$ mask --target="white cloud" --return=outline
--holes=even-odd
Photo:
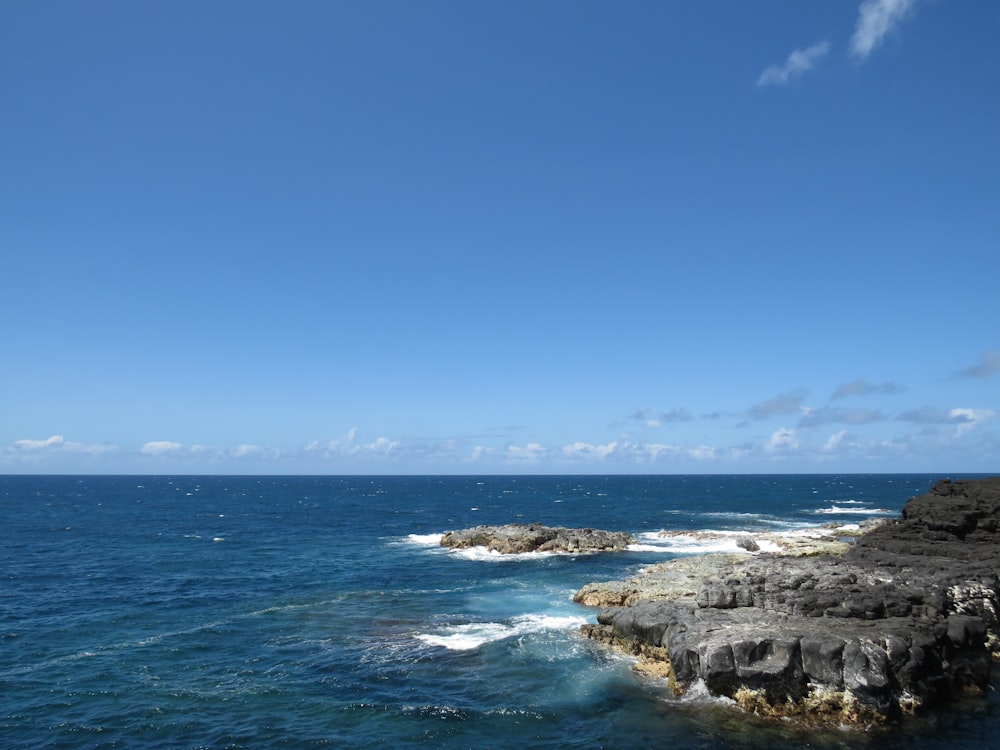
[[[258,456],[265,452],[265,449],[259,446],[251,444],[241,444],[234,450],[234,455],[239,458],[249,456]]]
[[[364,443],[358,442],[358,428],[352,428],[341,437],[325,441],[313,441],[305,446],[304,451],[308,454],[315,454],[325,458],[349,458],[384,457],[401,448],[401,441],[381,436],[370,442]]]
[[[617,440],[603,445],[595,445],[578,441],[563,447],[561,451],[563,455],[572,458],[595,459],[605,459],[610,455],[614,454],[618,445]]]
[[[351,451],[352,455],[360,453],[385,455],[400,447],[401,443],[397,440],[392,440],[385,437],[378,437],[375,441],[354,447]]]
[[[799,448],[799,443],[794,429],[783,427],[773,432],[765,446],[765,450],[769,453],[780,453],[794,451]]]
[[[514,444],[507,444],[504,456],[510,460],[530,463],[534,463],[545,457],[548,453],[548,449],[537,443],[530,443],[523,447],[523,448]]]
[[[54,435],[44,440],[39,440],[25,439],[19,440],[14,443],[15,448],[25,450],[38,450],[55,446],[63,445],[65,441],[62,435]]]
[[[863,61],[881,44],[884,39],[899,23],[915,5],[916,0],[866,0],[859,6],[859,14],[855,31],[850,41],[850,53],[856,60]]]
[[[707,446],[698,446],[688,450],[687,454],[692,458],[705,461],[715,459],[719,453],[715,447]]]
[[[150,441],[143,445],[141,452],[148,455],[161,455],[178,452],[182,449],[183,445],[179,443],[170,441]]]
[[[949,415],[951,422],[958,422],[955,432],[955,437],[958,437],[983,423],[991,420],[997,416],[996,411],[989,409],[961,408],[955,408],[950,410]]]
[[[843,443],[845,438],[848,434],[846,430],[842,430],[838,432],[830,435],[821,449],[822,453],[832,453],[837,451]]]
[[[757,80],[757,85],[762,87],[776,85],[783,85],[813,69],[818,61],[828,54],[830,47],[830,42],[823,40],[808,48],[793,50],[784,63],[780,65],[776,64],[768,66],[760,75]]]
[[[88,444],[65,440],[62,435],[53,435],[44,440],[30,439],[23,439],[15,441],[6,451],[9,455],[25,457],[31,456],[38,457],[51,453],[70,454],[85,454],[95,456],[116,451],[118,446],[111,444]]]
[[[339,438],[326,441],[312,441],[304,447],[305,452],[319,454],[326,457],[337,455],[344,455],[350,452],[357,437],[357,429],[352,427],[349,431]]]

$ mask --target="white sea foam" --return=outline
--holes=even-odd
[[[677,698],[669,699],[670,702],[679,703],[712,704],[730,706],[735,706],[735,701],[725,696],[718,696],[712,695],[704,681],[699,679],[694,682]]]
[[[562,553],[548,551],[544,552],[537,551],[520,553],[502,553],[496,550],[491,550],[483,545],[465,548],[456,548],[451,550],[452,554],[469,560],[497,562],[507,562],[529,560],[543,558]]]
[[[638,535],[642,542],[628,546],[629,551],[658,552],[673,554],[743,553],[747,553],[747,550],[739,546],[739,540],[752,535],[741,533],[710,531],[709,530],[687,533],[676,533],[662,534],[658,532],[648,532]]]
[[[424,546],[439,546],[443,533],[437,533],[435,534],[410,534],[406,537],[408,541],[414,544]]]
[[[846,508],[838,505],[834,505],[828,508],[817,509],[814,513],[819,514],[838,515],[843,514],[866,515],[891,515],[893,511],[882,508]]]
[[[460,651],[476,649],[486,644],[530,633],[552,630],[568,630],[576,628],[587,622],[586,618],[574,616],[560,616],[529,614],[516,617],[505,623],[493,622],[468,623],[442,628],[439,632],[417,634],[415,638],[429,645]]]
[[[661,532],[648,532],[638,535],[642,542],[628,546],[629,551],[646,552],[660,552],[673,555],[681,554],[694,555],[718,553],[739,554],[755,554],[740,545],[741,540],[750,539],[758,546],[757,552],[781,552],[781,546],[771,539],[747,532],[726,532],[711,530],[704,530],[693,532],[673,532],[665,534]],[[786,532],[767,532],[768,535],[786,536]]]

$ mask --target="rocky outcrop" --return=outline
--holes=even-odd
[[[484,547],[491,551],[506,554],[533,552],[558,552],[577,553],[624,550],[634,541],[628,534],[588,528],[578,529],[545,526],[537,524],[511,524],[500,526],[478,526],[473,528],[445,533],[440,542],[442,546],[454,548]]]
[[[988,685],[992,660],[1000,656],[1000,478],[938,483],[925,495],[909,500],[899,520],[871,529],[840,555],[685,558],[661,564],[626,582],[587,585],[576,594],[577,601],[603,606],[596,625],[584,626],[584,635],[665,667],[671,686],[678,694],[700,680],[713,695],[727,696],[756,713],[829,723],[867,723],[882,721],[964,693],[984,692]]]

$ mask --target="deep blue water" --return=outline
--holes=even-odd
[[[620,578],[689,548],[656,541],[658,530],[758,530],[843,522],[899,511],[907,499],[928,489],[938,475],[503,477],[134,477],[0,476],[0,748],[206,748],[423,746],[449,748],[841,747],[916,748],[990,747],[1000,735],[998,691],[885,733],[804,733],[761,723],[709,699],[671,699],[662,684],[633,675],[628,662],[576,637],[576,629],[597,613],[572,603],[571,594],[587,581]],[[432,542],[446,529],[516,521],[627,530],[646,541],[639,550],[606,555],[505,557],[445,551]]]

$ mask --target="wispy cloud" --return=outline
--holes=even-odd
[[[1000,416],[995,410],[986,408],[975,408],[961,407],[949,409],[942,409],[930,406],[906,412],[898,416],[899,420],[927,426],[943,425],[948,426],[955,426],[953,437],[960,437],[971,430]]]
[[[830,397],[831,401],[852,396],[881,395],[893,395],[902,393],[906,390],[902,385],[890,381],[879,384],[870,383],[862,379],[858,379],[852,382],[839,385]]]
[[[548,449],[542,445],[537,443],[529,443],[523,447],[510,443],[505,448],[504,457],[509,460],[521,463],[535,463],[546,457],[549,453]]]
[[[955,435],[957,437],[984,423],[995,419],[998,415],[994,410],[988,409],[980,409],[957,408],[949,411],[953,421],[957,423]]]
[[[171,441],[151,441],[144,444],[141,450],[142,454],[157,456],[177,453],[183,449],[183,444]]]
[[[845,429],[830,435],[820,450],[823,453],[839,453],[847,443],[848,432]]]
[[[617,440],[601,445],[596,445],[579,441],[565,446],[560,450],[564,456],[572,458],[597,459],[604,459],[613,454],[618,446]]]
[[[1000,373],[1000,350],[992,350],[985,353],[979,363],[965,368],[955,373],[955,377],[968,378],[985,378]]]
[[[907,411],[900,414],[897,418],[900,421],[923,425],[937,425],[954,423],[954,418],[949,410],[930,406],[926,406],[921,408]]]
[[[40,456],[46,453],[67,453],[95,455],[105,454],[117,450],[117,446],[109,443],[89,444],[66,440],[64,436],[56,434],[44,439],[22,439],[15,441],[6,452],[24,457],[33,456]]]
[[[882,43],[885,38],[915,6],[917,0],[866,0],[859,6],[859,14],[854,34],[851,38],[849,47],[851,56],[858,61],[863,61]]]
[[[60,446],[66,444],[63,435],[54,435],[44,440],[28,439],[23,439],[15,441],[14,445],[16,449],[29,450],[38,450],[48,448],[54,446]]]
[[[647,427],[659,427],[664,424],[690,421],[693,417],[686,409],[680,408],[666,412],[655,409],[647,408],[639,408],[629,415],[628,419],[642,422]]]
[[[832,407],[824,407],[817,409],[808,409],[799,423],[799,427],[812,427],[829,424],[846,424],[857,425],[868,424],[885,420],[885,416],[881,411],[868,409],[851,409]]]
[[[378,437],[368,442],[359,441],[357,428],[352,428],[342,436],[331,440],[319,441],[314,441],[305,446],[304,451],[307,455],[329,458],[344,458],[385,457],[401,447],[401,441],[383,436]]]
[[[748,418],[755,421],[788,414],[797,413],[802,410],[805,393],[801,390],[796,390],[786,394],[782,394],[768,400],[760,402],[749,408],[746,412]]]
[[[793,50],[783,64],[773,64],[764,69],[757,80],[757,85],[761,87],[780,85],[784,85],[797,78],[814,68],[818,61],[827,55],[830,49],[830,42],[823,40],[808,48]]]

